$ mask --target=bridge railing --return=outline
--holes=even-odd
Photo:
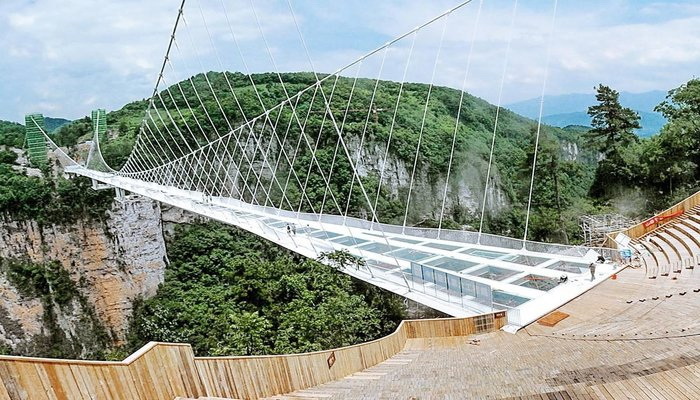
[[[316,214],[290,211],[268,206],[253,205],[232,199],[227,200],[260,213],[279,216],[300,221],[304,221],[376,231],[380,233],[405,235],[430,239],[437,239],[453,241],[469,244],[473,244],[497,247],[514,250],[520,250],[524,249],[530,251],[576,257],[584,257],[591,249],[583,246],[575,246],[531,241],[490,234],[467,231],[417,227],[406,227],[383,223],[378,223],[354,217],[347,217],[330,214]]]
[[[496,247],[512,250],[525,250],[533,252],[575,257],[585,257],[591,249],[587,247],[556,244],[531,241],[490,234],[459,230],[416,227],[406,227],[390,224],[373,222],[365,219],[329,214],[318,214],[290,211],[271,206],[254,205],[234,198],[226,197],[215,197],[214,202],[222,205],[231,206],[259,214],[282,217],[292,220],[296,220],[302,224],[307,221],[322,224],[326,224],[336,227],[346,227],[374,231],[380,234],[387,234],[404,235],[435,240],[447,240],[467,244],[472,244]],[[180,191],[190,197],[197,197],[200,193],[173,188],[176,191]]]
[[[481,308],[478,306],[485,306],[487,310],[494,310],[493,295],[492,289],[490,285],[468,278],[462,274],[446,271],[440,269],[415,262],[411,262],[411,275],[412,289],[429,295],[448,302],[460,305],[463,308],[470,309]],[[426,287],[425,283],[432,283],[432,288]]]

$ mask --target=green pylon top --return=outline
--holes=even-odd
[[[25,133],[29,160],[33,166],[37,167],[44,166],[48,163],[47,146],[46,139],[44,135],[45,129],[44,115],[40,114],[27,114],[25,117]]]
[[[93,130],[99,137],[103,137],[106,132],[107,128],[106,121],[106,109],[98,109],[92,111],[91,115]]]

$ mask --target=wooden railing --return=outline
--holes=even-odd
[[[673,218],[666,219],[660,224],[655,223],[645,226],[645,223],[650,222],[653,218],[680,215],[696,206],[700,205],[700,191],[699,191],[674,205],[650,218],[639,223],[625,230],[611,233],[607,235],[606,246],[616,248],[614,239],[618,233],[622,233],[633,239],[638,239],[651,232],[663,225],[673,220]]]
[[[377,364],[400,352],[405,346],[407,339],[431,337],[462,336],[493,331],[501,328],[506,322],[505,311],[476,317],[403,321],[392,334],[374,341],[331,350],[298,354],[242,357],[195,357],[190,345],[151,342],[122,362],[86,361],[0,356],[0,399],[29,399],[33,400],[66,399],[172,400],[176,397],[196,398],[205,396],[252,399],[286,393],[339,379]]]

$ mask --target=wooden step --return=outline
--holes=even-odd
[[[680,234],[684,235],[687,239],[687,241],[691,254],[700,254],[700,234],[695,232],[686,225],[679,221],[679,223],[674,226],[674,230]]]

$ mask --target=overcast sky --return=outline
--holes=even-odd
[[[670,90],[700,73],[700,5],[697,0],[669,1],[619,0],[560,0],[551,34],[554,0],[520,0],[514,9],[514,0],[474,0],[459,10],[367,59],[364,63],[343,71],[342,75],[399,80],[406,70],[406,79],[461,88],[465,81],[467,90],[494,103],[506,103],[540,96],[546,77],[546,94],[585,93],[601,82],[623,91]],[[76,119],[89,114],[93,108],[117,109],[130,101],[149,97],[156,82],[180,0],[0,0],[0,119],[22,122],[24,113],[41,112],[48,116]],[[305,51],[286,0],[187,0],[184,23],[178,28],[177,43],[165,72],[165,84],[171,84],[201,70],[262,71],[309,71],[331,72],[460,2],[449,0],[290,0],[312,60]],[[548,49],[551,55],[547,69]]]

